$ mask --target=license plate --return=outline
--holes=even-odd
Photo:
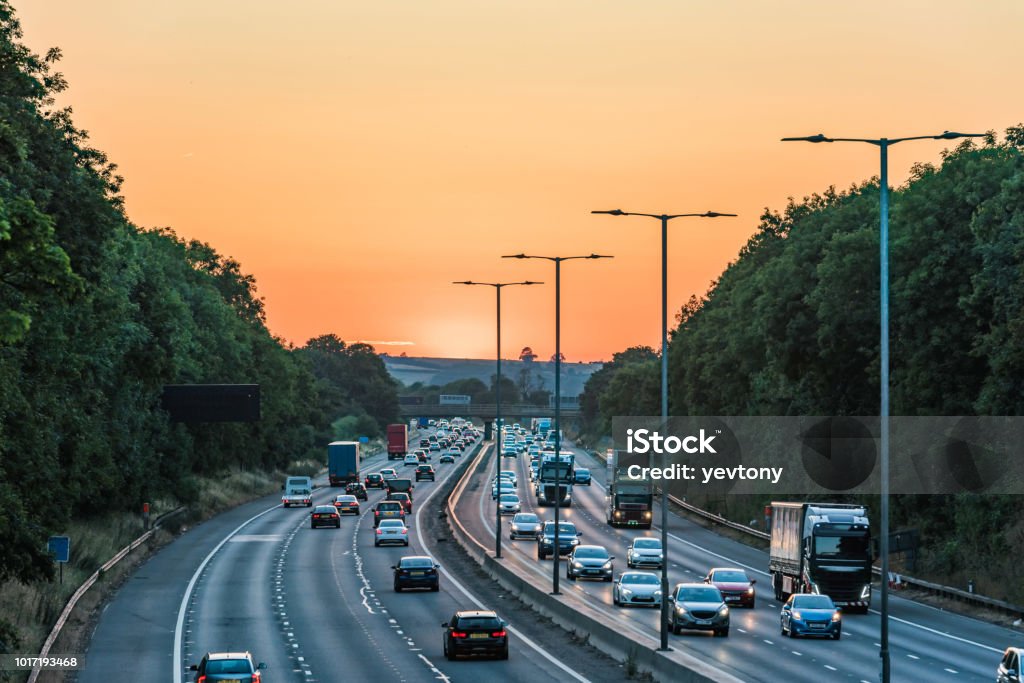
[[[736,602],[740,600],[740,596],[726,596],[725,598],[726,602]]]
[[[484,633],[472,633],[474,634],[470,634],[470,638],[473,639],[485,639],[489,637],[488,634]]]
[[[697,621],[696,619],[696,624],[701,625],[709,625],[711,624],[711,620],[698,619]]]
[[[596,569],[588,569],[584,571],[589,574],[596,574],[600,573],[600,570]]]
[[[813,623],[809,626],[813,629],[824,629],[825,625],[823,624]]]
[[[426,572],[422,571],[413,571],[409,573],[412,576],[424,576]]]

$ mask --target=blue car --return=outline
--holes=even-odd
[[[583,485],[590,486],[592,477],[589,469],[581,467],[577,467],[574,471],[574,483],[577,485]]]
[[[841,610],[837,608],[829,596],[813,594],[793,594],[782,608],[780,620],[781,634],[794,638],[801,636],[828,637],[834,640],[840,640],[842,625]]]

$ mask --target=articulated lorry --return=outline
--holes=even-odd
[[[867,612],[870,605],[872,573],[872,550],[869,520],[864,506],[842,504],[771,502],[771,533],[769,566],[776,600],[784,601],[793,593],[806,592],[830,596],[835,604],[851,611]]]
[[[652,525],[653,499],[653,485],[651,479],[635,479],[628,476],[626,467],[619,467],[619,453],[609,449],[607,461],[606,480],[607,484],[606,495],[606,522],[613,527],[624,526],[631,526],[650,529]]]
[[[386,427],[388,460],[403,460],[408,450],[408,431],[407,424],[390,424]]]
[[[328,460],[329,482],[331,487],[342,486],[348,483],[360,481],[359,476],[360,454],[360,444],[356,442],[337,441],[328,444]]]

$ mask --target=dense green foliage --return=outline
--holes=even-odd
[[[397,394],[379,358],[365,345],[347,346],[330,336],[312,340],[305,349],[290,348],[268,332],[254,280],[234,261],[201,242],[181,240],[169,229],[141,231],[129,222],[123,212],[115,166],[87,143],[87,135],[73,126],[70,109],[54,109],[52,96],[64,88],[63,78],[52,70],[58,51],[39,59],[20,44],[21,32],[8,4],[0,0],[0,578],[26,581],[51,576],[54,567],[45,552],[46,536],[60,531],[71,514],[78,518],[113,510],[138,510],[142,502],[170,498],[187,501],[195,498],[194,474],[215,474],[231,467],[271,470],[308,456],[323,457],[322,447],[332,436],[330,424],[347,414],[368,415],[376,428],[397,415]],[[171,424],[159,405],[163,385],[174,383],[258,383],[261,387],[261,419],[258,423]]]
[[[669,350],[670,411],[677,415],[877,415],[879,398],[879,186],[876,178],[846,192],[829,191],[788,205],[783,213],[765,212],[756,232],[703,298],[693,299],[680,310]],[[893,415],[1020,415],[1024,407],[1024,128],[1013,128],[1000,144],[993,136],[980,147],[967,142],[945,153],[941,167],[917,165],[906,185],[891,193],[891,407]],[[1002,558],[1024,523],[1017,502],[1001,496],[903,497],[894,504],[894,523],[921,527],[929,547],[928,561],[934,571],[1003,570]],[[657,414],[659,384],[651,357],[624,363],[625,353],[589,381],[582,401],[591,436],[606,432],[614,415]]]

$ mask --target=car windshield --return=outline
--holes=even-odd
[[[576,473],[579,474],[589,475],[590,473],[589,469],[583,468],[576,468]]]
[[[408,500],[408,494],[401,492],[396,492],[391,494],[390,495],[392,500],[403,501]]]
[[[385,502],[378,503],[378,510],[386,511],[390,511],[397,510],[401,509],[401,504],[397,502],[393,502],[389,503]]]
[[[537,523],[538,519],[537,515],[528,513],[524,513],[516,515],[513,521],[519,523]]]
[[[379,525],[380,528],[404,528],[404,524],[399,520],[382,520]]]
[[[367,476],[368,479],[373,480],[379,479],[382,476],[379,474],[371,474]]]
[[[680,588],[677,593],[677,600],[681,602],[722,602],[721,595],[717,588],[709,587],[689,587],[687,588]]]
[[[639,549],[661,549],[661,544],[660,540],[654,539],[638,539],[634,541],[634,548]]]
[[[349,495],[340,495],[335,499],[339,502],[356,502],[356,497]]]
[[[516,503],[520,502],[518,496],[510,494],[504,494],[500,496],[500,502]]]
[[[244,659],[225,659],[221,660],[209,660],[207,663],[205,673],[209,675],[214,674],[251,674],[253,670],[249,662]]]
[[[315,508],[315,512],[320,513],[334,513],[335,511],[333,506],[318,506]]]
[[[581,558],[604,559],[608,558],[608,552],[604,548],[596,547],[591,547],[581,546],[576,549],[574,557]]]
[[[793,600],[793,607],[796,609],[834,609],[834,604],[829,596],[819,595],[809,595],[807,596],[796,596]]]
[[[648,574],[624,574],[621,579],[621,583],[651,585],[658,585],[659,582],[658,577]]]
[[[570,535],[575,536],[577,532],[575,526],[571,524],[559,524],[559,536]],[[545,533],[548,534],[553,535],[555,532],[554,524],[548,524],[545,528]]]
[[[713,573],[712,580],[716,582],[726,582],[747,583],[749,580],[744,572],[735,570],[729,570],[725,571],[717,571]]]
[[[433,568],[433,561],[428,557],[411,557],[407,558],[403,558],[398,565],[403,568]]]

